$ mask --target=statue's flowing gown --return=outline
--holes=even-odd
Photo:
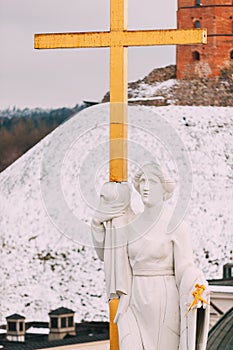
[[[128,246],[128,253],[133,276],[131,297],[129,306],[138,326],[144,349],[164,349],[177,350],[179,346],[179,327],[180,323],[179,300],[179,295],[174,274],[173,258],[174,252],[177,248],[172,240],[170,236],[159,235],[159,237],[146,235]],[[134,333],[132,329],[131,334]]]
[[[196,332],[197,311],[191,311],[187,318],[184,315],[187,309],[187,303],[191,302],[193,298],[191,292],[195,289],[194,286],[197,282],[201,283],[205,282],[202,272],[194,266],[190,238],[186,224],[182,224],[174,233],[166,234],[167,223],[162,220],[146,234],[122,247],[113,250],[105,248],[104,257],[107,287],[109,295],[120,294],[128,301],[128,307],[122,306],[120,301],[119,310],[123,308],[118,320],[118,324],[120,344],[120,350],[188,350],[205,350],[208,327],[208,313],[203,312],[202,319],[203,327]],[[100,255],[107,238],[106,233],[92,229],[94,240],[98,247],[96,252]],[[117,235],[117,230],[111,234]],[[131,230],[131,239],[134,234]]]

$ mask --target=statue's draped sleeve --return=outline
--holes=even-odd
[[[180,299],[181,322],[180,323],[180,345],[179,350],[205,350],[207,341],[209,324],[209,305],[204,310],[203,307],[192,310],[185,316],[189,305],[193,300],[192,292],[195,290],[196,283],[203,284],[208,288],[208,285],[201,270],[196,267],[193,260],[193,254],[190,234],[188,225],[183,222],[178,228],[174,234],[173,245],[174,243],[174,263],[176,283],[179,291]]]
[[[104,225],[102,224],[98,225],[92,224],[92,235],[93,241],[98,257],[104,262],[104,266],[106,283],[106,288],[107,294],[109,299],[117,298],[124,294],[125,295],[129,296],[131,291],[132,274],[127,252],[127,239],[126,230],[124,224],[119,228],[116,227],[122,219],[118,218],[108,222]]]
[[[103,261],[104,261],[104,253],[105,239],[106,231],[105,227],[103,223],[94,223],[92,220],[91,230],[93,243],[97,254],[100,260]]]

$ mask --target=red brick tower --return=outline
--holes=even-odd
[[[201,45],[177,46],[177,55],[176,59],[177,67],[177,78],[179,79],[202,78],[220,76],[220,69],[233,65],[233,0],[178,0],[177,23],[178,28],[181,29],[194,27],[195,28],[207,28],[208,32],[208,44],[203,46]]]

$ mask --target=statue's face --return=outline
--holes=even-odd
[[[159,178],[156,176],[147,176],[143,174],[140,179],[140,192],[142,200],[145,206],[147,206],[152,207],[159,203],[163,202],[163,193],[164,191],[161,183]]]

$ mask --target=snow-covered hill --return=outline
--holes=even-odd
[[[59,127],[0,175],[0,242],[1,262],[0,279],[1,301],[0,311],[2,323],[5,316],[15,312],[24,314],[28,319],[46,320],[48,312],[53,308],[63,305],[76,311],[76,320],[106,320],[108,316],[102,264],[97,258],[90,241],[90,220],[98,199],[98,191],[102,183],[108,180],[108,103],[86,109]],[[232,234],[233,220],[232,206],[233,194],[233,108],[213,107],[182,107],[178,106],[160,107],[139,107],[133,106],[129,108],[130,132],[129,152],[130,166],[130,180],[137,165],[152,157],[158,159],[176,178],[177,174],[177,165],[174,160],[177,155],[168,146],[174,136],[179,141],[181,148],[188,148],[192,168],[192,192],[186,218],[191,224],[196,261],[208,278],[221,277],[223,263],[229,260],[233,244]],[[167,146],[161,136],[152,131],[164,124],[170,130]],[[140,209],[137,195],[133,193],[135,210]]]

